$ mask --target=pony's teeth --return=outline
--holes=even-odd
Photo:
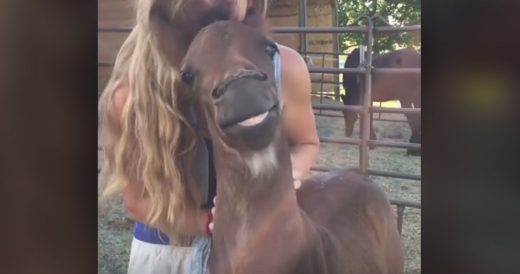
[[[260,123],[267,117],[268,113],[269,112],[266,112],[261,114],[245,120],[241,122],[238,123],[239,125],[244,126],[252,126],[256,125]]]

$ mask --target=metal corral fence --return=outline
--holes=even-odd
[[[311,83],[319,84],[320,86],[319,90],[313,90],[311,93],[312,96],[318,96],[320,104],[322,104],[324,98],[340,101],[340,91],[342,84],[342,82],[338,80],[328,80],[324,79],[325,72],[320,74],[320,79],[311,79]],[[308,66],[320,67],[324,67],[327,60],[332,60],[340,64],[340,56],[349,56],[345,53],[326,52],[312,51],[299,52],[305,59]],[[372,113],[374,121],[397,122],[401,122],[408,123],[407,119],[395,119],[383,118],[380,111],[377,113]],[[313,115],[320,116],[338,118],[344,117],[340,114],[324,113],[321,108]],[[324,84],[333,85],[335,89],[332,91],[328,90],[324,90]],[[378,102],[380,107],[382,106],[382,102]],[[317,64],[313,61],[316,59],[319,64]]]
[[[420,31],[421,25],[395,27],[391,26],[374,26],[374,20],[381,18],[377,16],[363,16],[356,21],[365,21],[366,26],[326,27],[279,27],[273,28],[273,32],[278,33],[295,33],[299,34],[314,33],[365,33],[367,41],[367,56],[360,68],[345,68],[313,67],[309,68],[309,73],[324,73],[339,74],[344,73],[365,74],[365,92],[363,98],[363,105],[359,106],[354,106],[331,104],[313,104],[313,109],[318,110],[327,110],[338,111],[347,110],[356,112],[360,114],[360,139],[354,138],[320,138],[320,142],[328,143],[358,145],[360,150],[359,163],[359,168],[364,174],[378,176],[415,180],[421,180],[421,176],[417,175],[375,170],[369,169],[369,146],[372,145],[384,147],[405,148],[420,148],[421,144],[375,140],[370,140],[370,116],[373,113],[420,113],[420,108],[396,108],[372,107],[371,92],[372,73],[377,74],[420,74],[422,69],[408,68],[373,68],[372,65],[374,33],[395,32]],[[405,207],[421,208],[420,203],[396,199],[389,201],[397,207],[397,223],[400,234],[401,233]],[[132,27],[124,27],[122,28],[98,28],[98,32],[130,32]],[[98,67],[109,67],[113,66],[113,62],[107,62],[102,61],[98,62]],[[332,168],[327,167],[315,166],[312,170],[319,171],[327,171]]]
[[[376,15],[371,17],[365,16],[359,18],[356,22],[364,21],[367,25],[363,26],[329,27],[280,27],[272,29],[276,33],[296,33],[300,34],[315,33],[366,33],[367,56],[360,68],[336,68],[314,67],[309,68],[309,73],[326,73],[339,74],[344,73],[361,74],[365,74],[365,91],[363,97],[363,105],[359,106],[352,106],[332,104],[313,104],[313,109],[318,110],[334,110],[338,111],[347,110],[356,112],[360,114],[360,139],[354,138],[320,138],[320,142],[327,143],[358,145],[360,150],[359,163],[359,167],[364,174],[412,180],[421,180],[421,176],[419,175],[382,171],[369,169],[369,146],[372,145],[384,147],[407,148],[420,148],[421,144],[375,140],[370,140],[370,116],[373,113],[420,113],[421,108],[394,108],[376,107],[372,106],[371,94],[372,74],[381,74],[385,73],[392,74],[420,74],[422,69],[410,68],[375,68],[372,66],[374,33],[395,32],[420,31],[421,25],[395,27],[390,25],[384,26],[374,26],[374,20],[381,20],[381,17]],[[397,223],[400,234],[401,232],[405,207],[421,208],[420,203],[395,199],[390,202],[397,206]],[[318,171],[327,171],[331,168],[325,167],[314,167],[313,170]],[[335,96],[337,99],[337,92]]]

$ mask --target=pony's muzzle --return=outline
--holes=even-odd
[[[220,126],[224,127],[235,124],[270,111],[278,102],[275,92],[276,87],[273,81],[268,81],[269,77],[265,73],[256,71],[242,71],[242,72],[227,78],[218,88],[213,91],[212,98],[217,111],[217,118]]]
[[[266,81],[268,78],[266,74],[262,72],[258,71],[248,70],[241,70],[239,72],[228,77],[218,86],[212,91],[212,99],[217,100],[223,96],[224,94],[230,87],[236,81],[238,81],[242,79],[246,79],[262,81]]]

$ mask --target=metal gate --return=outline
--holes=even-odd
[[[356,22],[365,21],[365,26],[329,27],[281,27],[273,28],[273,33],[296,33],[302,36],[309,33],[366,33],[366,58],[359,68],[329,68],[321,67],[309,68],[309,73],[327,73],[338,74],[342,73],[363,74],[365,75],[363,102],[362,106],[354,106],[319,103],[313,105],[313,110],[335,110],[339,111],[344,110],[354,111],[360,114],[360,134],[361,138],[327,138],[321,137],[320,142],[326,143],[358,145],[360,150],[359,159],[359,168],[364,174],[378,176],[414,180],[421,180],[421,175],[374,170],[369,168],[369,146],[373,145],[383,147],[406,148],[420,148],[421,144],[376,140],[370,140],[370,116],[374,113],[400,113],[404,114],[421,112],[421,108],[394,108],[376,107],[372,106],[371,95],[372,74],[420,74],[422,69],[410,68],[375,68],[372,66],[374,33],[395,32],[420,31],[422,26],[418,25],[396,27],[388,25],[384,26],[374,26],[375,20],[381,20],[386,23],[381,17],[375,15],[370,17],[366,16],[360,17]],[[401,234],[405,207],[409,207],[421,209],[420,203],[396,199],[391,199],[391,203],[396,206],[397,212],[397,224]],[[312,169],[318,171],[329,171],[330,167],[323,167],[317,166]]]

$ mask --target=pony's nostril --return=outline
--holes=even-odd
[[[262,72],[261,71],[259,79],[262,81],[268,80],[267,79],[268,77],[266,73]]]
[[[260,81],[264,81],[268,79],[268,75],[266,73],[259,71],[253,71],[255,72],[251,72],[248,76],[245,77],[252,79],[258,80]]]
[[[212,92],[212,97],[213,99],[217,99],[221,97],[223,95],[224,89],[222,88],[216,87],[218,88],[215,88]]]
[[[216,100],[223,96],[226,91],[230,85],[244,83],[241,81],[248,80],[252,80],[265,81],[269,78],[267,74],[263,72],[250,70],[244,70],[244,71],[235,75],[226,78],[223,83],[216,87],[211,93],[212,99]]]

